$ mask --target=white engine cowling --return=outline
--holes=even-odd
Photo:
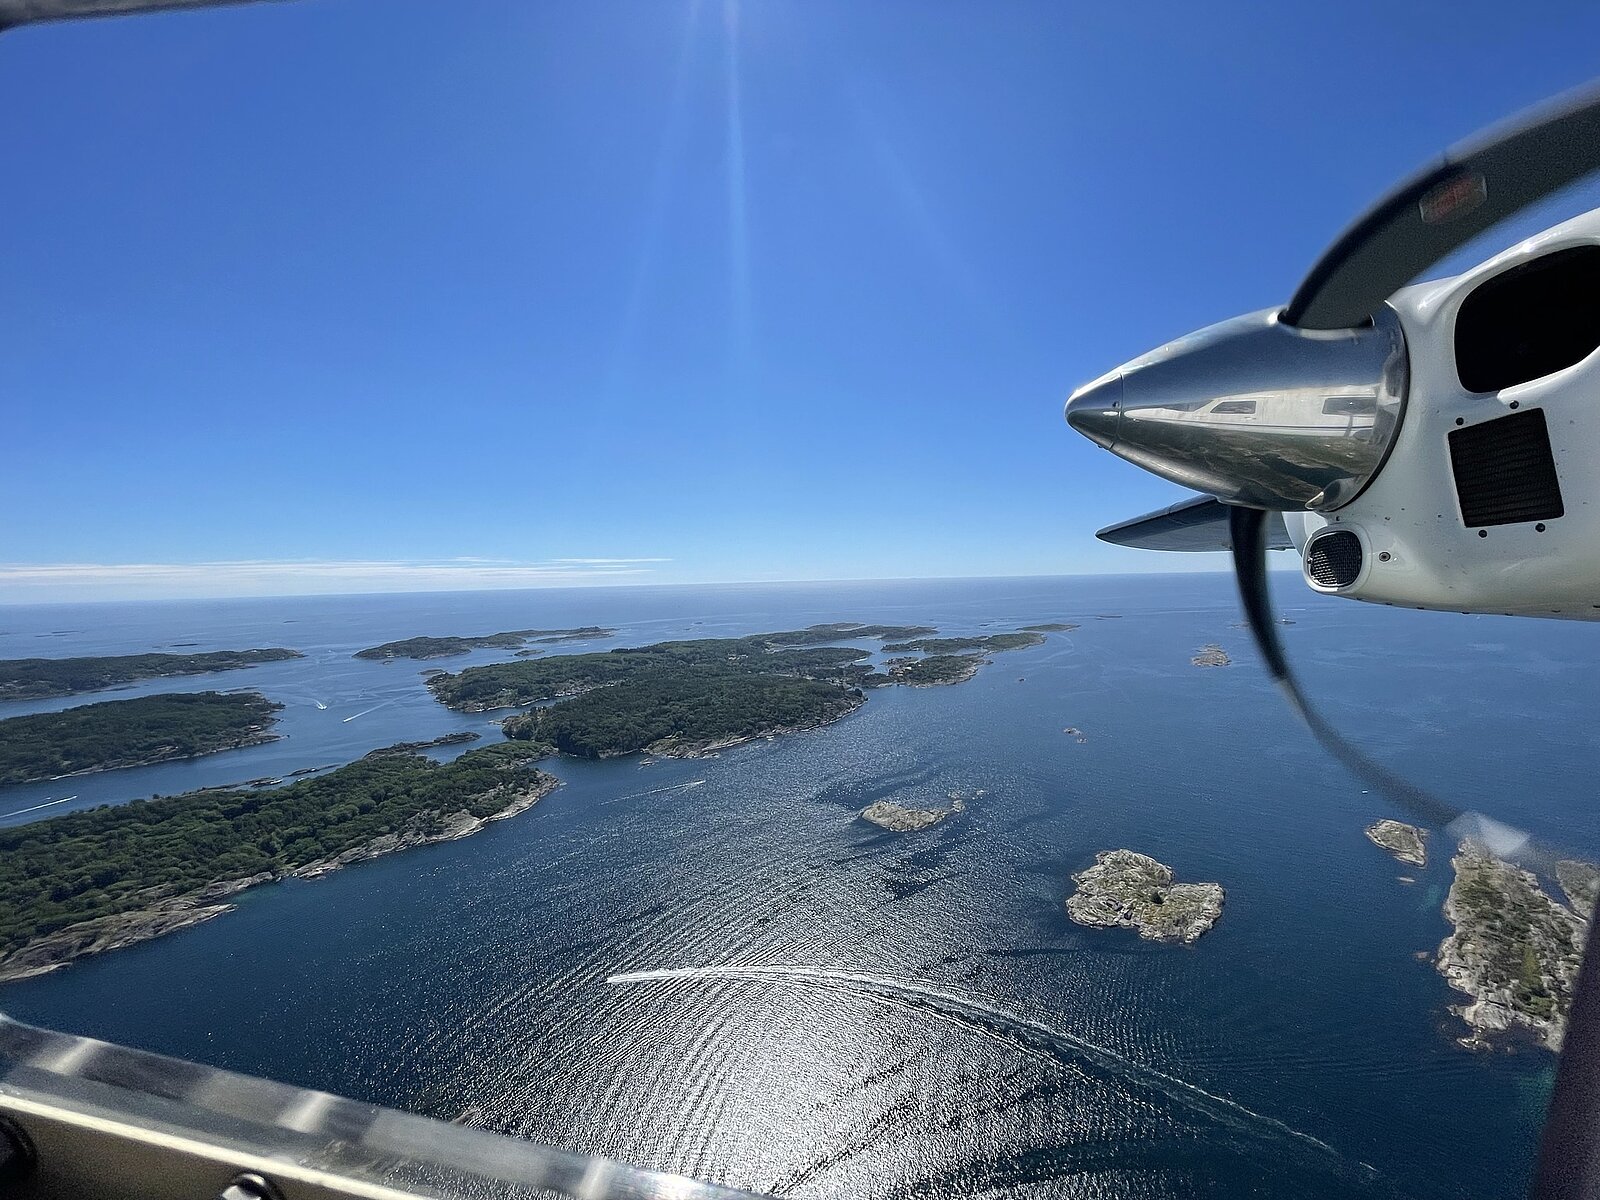
[[[1410,394],[1387,460],[1357,499],[1331,512],[1286,512],[1285,525],[1300,552],[1306,581],[1314,590],[1372,602],[1429,609],[1600,619],[1600,353],[1591,352],[1600,341],[1600,209],[1535,236],[1459,277],[1404,288],[1389,301],[1401,322],[1410,359]],[[1582,351],[1580,359],[1532,379],[1518,376]]]

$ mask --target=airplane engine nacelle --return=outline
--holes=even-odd
[[[1432,609],[1600,619],[1600,353],[1600,210],[1534,237],[1459,277],[1402,289],[1389,300],[1404,332],[1409,358],[1409,395],[1386,462],[1356,499],[1330,512],[1285,512],[1285,525],[1300,552],[1305,580],[1316,591],[1367,601]]]

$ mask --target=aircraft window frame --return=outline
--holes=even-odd
[[[1463,390],[1477,395],[1491,394],[1558,373],[1584,361],[1600,348],[1600,243],[1566,245],[1515,265],[1482,281],[1465,296],[1456,310],[1452,339],[1457,378]]]

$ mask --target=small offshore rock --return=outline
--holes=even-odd
[[[1420,867],[1426,866],[1425,831],[1416,826],[1390,819],[1380,819],[1365,829],[1365,836],[1376,845],[1390,853],[1400,862]]]
[[[887,801],[877,801],[860,811],[859,819],[893,832],[914,832],[933,827],[955,814],[965,811],[965,799],[958,793],[952,793],[951,798],[953,802],[949,808],[927,809],[904,806]]]
[[[1192,943],[1212,928],[1221,913],[1226,893],[1217,883],[1173,883],[1173,869],[1148,856],[1125,849],[1098,852],[1095,865],[1072,877],[1078,889],[1066,902],[1067,915],[1079,924],[1095,927],[1134,927],[1143,939]]]

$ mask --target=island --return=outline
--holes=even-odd
[[[1213,643],[1204,646],[1191,660],[1192,664],[1199,667],[1222,667],[1231,665],[1231,660],[1227,654],[1220,645]]]
[[[163,694],[83,705],[56,712],[24,715],[0,720],[0,786],[171,761],[262,744],[277,739],[270,731],[282,706],[254,692],[200,692]]]
[[[1453,1009],[1472,1030],[1459,1041],[1470,1049],[1486,1047],[1488,1035],[1520,1026],[1532,1031],[1546,1047],[1558,1051],[1563,1040],[1582,951],[1586,921],[1545,893],[1533,873],[1500,859],[1475,840],[1462,840],[1451,863],[1456,873],[1443,910],[1455,929],[1439,946],[1435,965],[1452,987],[1471,997],[1471,1002]]]
[[[175,796],[103,806],[0,832],[0,981],[39,974],[82,956],[141,942],[221,915],[234,907],[226,900],[247,888],[292,875],[312,879],[353,863],[421,845],[468,836],[491,822],[526,811],[560,782],[532,766],[539,750],[506,742],[471,750],[443,765],[418,754],[379,754],[273,790],[208,789]]]
[[[401,742],[371,751],[363,757],[369,759],[408,754],[427,749],[469,743],[479,740],[481,735],[471,731],[456,731],[427,740]]]
[[[423,660],[461,655],[476,649],[491,648],[519,650],[530,642],[541,644],[553,644],[566,641],[587,640],[613,636],[616,630],[595,626],[550,630],[536,629],[517,630],[479,636],[416,637],[387,643],[357,651],[353,656],[359,659],[374,660],[408,659]]]
[[[0,701],[47,699],[101,690],[149,679],[192,675],[248,668],[252,666],[304,657],[298,650],[266,648],[237,651],[221,651],[190,654],[151,653],[134,655],[0,660]]]
[[[1022,632],[1034,632],[1043,633],[1073,631],[1081,627],[1077,624],[1057,622],[1022,626]]]
[[[1150,857],[1125,849],[1098,852],[1095,865],[1071,877],[1078,888],[1066,902],[1067,915],[1076,923],[1093,927],[1135,927],[1141,938],[1190,944],[1212,928],[1221,913],[1226,894],[1217,883],[1173,883],[1173,869]]]
[[[951,796],[952,803],[946,808],[929,809],[904,806],[887,801],[878,801],[869,805],[858,814],[861,820],[891,832],[916,832],[938,825],[950,817],[965,811],[965,798],[957,792]]]
[[[903,657],[885,660],[884,672],[869,674],[863,677],[862,684],[869,687],[895,685],[914,687],[944,686],[963,682],[973,677],[985,661],[981,656],[941,654],[923,657]]]
[[[1600,893],[1600,868],[1591,863],[1574,860],[1560,860],[1555,865],[1555,871],[1558,882],[1576,913],[1586,920],[1591,919],[1597,897]]]
[[[936,653],[887,660],[883,672],[871,668],[867,647],[831,644],[842,638],[884,640],[927,629],[838,623],[799,630],[728,638],[692,639],[486,665],[431,677],[426,683],[440,702],[463,713],[522,707],[530,711],[505,718],[501,727],[508,738],[540,744],[567,756],[594,758],[641,752],[678,758],[706,754],[755,739],[817,728],[854,712],[865,700],[866,688],[952,684],[971,678],[985,661],[979,656]]]
[[[899,626],[883,625],[870,625],[851,622],[835,622],[813,625],[801,630],[764,635],[768,644],[778,646],[808,646],[855,639],[890,640],[912,638],[938,633],[935,627],[916,625]]]
[[[1365,836],[1376,845],[1387,851],[1402,863],[1422,867],[1426,866],[1425,832],[1419,827],[1390,819],[1380,819],[1365,829]]]
[[[885,643],[883,650],[887,653],[919,651],[932,655],[952,654],[963,652],[993,653],[1025,648],[1043,644],[1046,638],[1037,631],[1018,632],[960,637],[929,637]]]

